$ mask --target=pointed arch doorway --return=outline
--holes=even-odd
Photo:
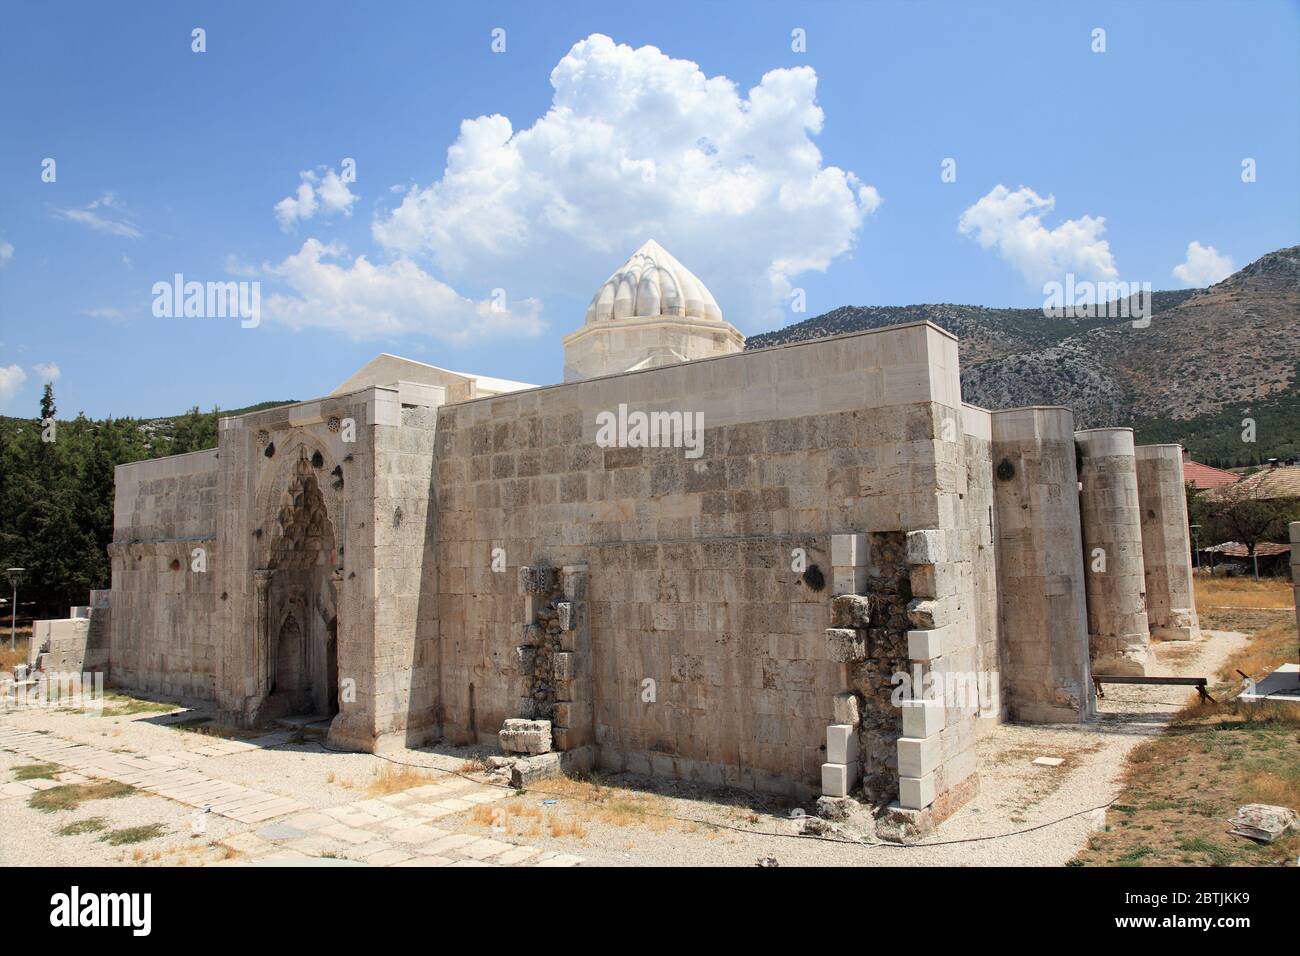
[[[336,568],[336,545],[333,527],[317,480],[315,468],[302,445],[290,486],[277,516],[279,533],[272,544],[268,566],[260,585],[264,593],[259,597],[263,613],[262,656],[264,669],[261,682],[266,695],[262,715],[266,720],[295,714],[332,718],[339,710],[338,633],[337,605],[340,573]]]

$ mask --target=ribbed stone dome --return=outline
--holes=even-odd
[[[712,295],[702,282],[656,242],[649,239],[600,287],[586,313],[586,324],[638,317],[677,316],[721,321],[722,313]]]

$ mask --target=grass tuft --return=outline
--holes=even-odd
[[[114,830],[110,831],[99,839],[114,846],[119,846],[140,843],[160,837],[166,833],[165,827],[159,823],[150,824]]]
[[[107,782],[84,784],[67,784],[34,793],[29,799],[29,806],[43,812],[50,813],[77,809],[81,803],[92,800],[123,797],[135,793],[135,788],[121,783],[111,781]]]

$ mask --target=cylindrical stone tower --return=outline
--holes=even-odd
[[[1200,637],[1195,603],[1181,446],[1177,444],[1140,445],[1135,448],[1149,630],[1154,638],[1188,640]]]
[[[1093,674],[1145,675],[1149,656],[1150,633],[1147,618],[1140,510],[1133,434],[1130,428],[1102,428],[1075,432],[1079,456],[1080,510],[1091,665]]]
[[[992,456],[997,527],[997,557],[1000,627],[1004,642],[1003,683],[1012,719],[1031,721],[1077,721],[1090,716],[1094,700],[1089,671],[1089,645],[1073,416],[1069,409],[1061,407],[1027,407],[992,412]]]

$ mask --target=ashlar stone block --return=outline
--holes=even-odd
[[[508,753],[539,754],[550,752],[552,745],[551,721],[510,718],[505,720],[504,725],[498,735],[501,748]]]
[[[829,652],[833,660],[843,663],[848,663],[865,660],[867,655],[866,642],[865,638],[858,630],[847,628],[832,628],[825,630]]]
[[[870,598],[864,595],[854,594],[846,594],[832,597],[832,625],[837,628],[864,628],[869,626],[871,615],[871,605]]]
[[[828,726],[826,735],[827,743],[826,747],[827,759],[828,763],[852,765],[857,764],[859,754],[857,728],[850,724],[833,724]]]

